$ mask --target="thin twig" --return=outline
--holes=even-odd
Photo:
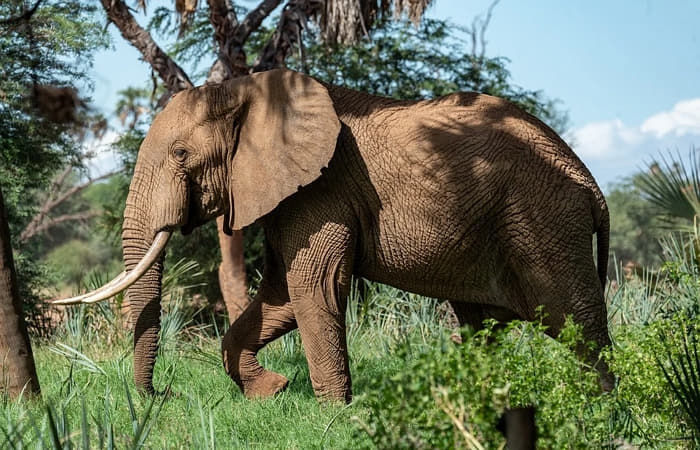
[[[23,243],[27,241],[32,237],[37,235],[56,224],[71,220],[80,220],[83,216],[78,216],[73,219],[70,218],[71,215],[66,215],[51,219],[47,222],[43,221],[53,209],[75,195],[97,182],[108,178],[119,173],[123,172],[124,168],[103,174],[98,177],[90,179],[86,182],[82,184],[74,186],[61,194],[57,196],[57,191],[50,192],[47,199],[37,213],[21,233],[18,242]],[[68,174],[73,169],[70,166],[66,171],[62,172],[53,186],[59,190]],[[57,218],[61,219],[56,223]],[[85,212],[80,214],[87,214]]]
[[[67,214],[55,217],[50,220],[43,223],[35,228],[23,238],[25,241],[36,235],[40,234],[53,227],[61,223],[72,221],[85,221],[90,219],[99,215],[98,211],[85,211],[77,213]]]

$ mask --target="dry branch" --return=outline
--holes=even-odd
[[[31,234],[27,236],[25,240],[40,234],[57,225],[66,222],[76,221],[79,222],[84,222],[92,218],[99,216],[100,212],[88,210],[76,213],[67,214],[54,217],[42,223],[34,228]],[[19,241],[23,242],[21,237]]]
[[[159,75],[170,92],[175,92],[194,87],[184,70],[169,57],[155,42],[149,33],[138,24],[128,7],[122,0],[100,0],[111,22],[115,24],[125,39],[140,51],[143,57]]]
[[[260,72],[284,66],[284,61],[291,51],[294,45],[302,46],[301,37],[301,33],[310,19],[321,12],[325,2],[322,0],[290,0],[284,8],[275,32],[269,42],[264,48],[256,61],[253,68],[253,72]]]
[[[472,46],[471,55],[478,60],[483,60],[485,56],[486,46],[487,42],[485,38],[485,34],[492,18],[493,11],[500,1],[501,0],[493,0],[487,9],[485,17],[479,15],[474,18],[470,27],[465,30],[471,41]]]
[[[97,213],[92,211],[85,211],[74,214],[68,214],[47,219],[51,211],[67,200],[73,197],[88,187],[97,182],[108,178],[123,171],[123,169],[109,172],[98,177],[90,179],[86,182],[72,187],[64,192],[60,193],[59,192],[68,175],[72,172],[73,167],[67,167],[57,178],[52,187],[46,200],[37,213],[20,234],[19,242],[24,243],[33,237],[44,232],[57,224],[72,220],[80,220],[84,221],[97,215]]]

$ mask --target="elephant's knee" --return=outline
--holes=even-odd
[[[229,329],[222,341],[222,355],[224,367],[229,376],[241,387],[244,381],[255,378],[260,375],[263,371],[256,358],[257,349],[254,348],[246,341],[247,333],[234,323]]]

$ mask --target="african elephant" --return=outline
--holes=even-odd
[[[153,393],[152,375],[158,346],[162,253],[170,233],[179,228],[184,233],[222,214],[228,231],[259,221],[265,231],[265,264],[262,284],[252,303],[232,325],[221,343],[225,370],[248,397],[269,396],[285,388],[288,379],[261,367],[256,358],[258,350],[298,326],[316,396],[350,400],[351,387],[345,331],[346,300],[352,274],[419,294],[451,301],[461,323],[479,323],[483,317],[535,319],[537,306],[543,306],[550,332],[557,335],[567,315],[571,315],[598,349],[610,344],[604,299],[609,235],[609,216],[604,197],[589,171],[562,139],[546,125],[508,101],[477,93],[458,93],[430,101],[397,101],[330,85],[293,71],[274,70],[180,92],[156,117],[140,149],[124,213],[123,250],[126,272],[100,290],[69,301],[97,302],[127,287],[135,332],[135,384]],[[597,365],[604,390],[613,388],[613,376],[596,352],[587,356]],[[597,233],[597,270],[592,245],[592,234]]]

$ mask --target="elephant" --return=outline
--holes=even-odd
[[[260,289],[221,340],[224,369],[247,397],[266,397],[280,392],[289,384],[286,377],[262,368],[255,355],[267,344],[298,327],[309,368],[312,385],[317,398],[350,401],[352,395],[345,327],[346,304],[352,275],[451,302],[461,325],[480,325],[484,318],[535,320],[541,306],[549,334],[558,335],[568,314],[581,326],[586,340],[594,343],[594,351],[581,350],[581,357],[596,367],[603,390],[614,388],[614,376],[598,352],[610,344],[604,295],[609,243],[609,215],[604,196],[586,166],[551,128],[507,100],[468,91],[430,100],[404,101],[372,95],[325,83],[291,70],[277,69],[190,89],[176,94],[154,120],[140,148],[127,199],[123,224],[123,254],[126,271],[102,288],[63,303],[101,301],[126,288],[134,330],[134,378],[138,388],[153,393],[153,369],[158,347],[163,249],[174,230],[187,234],[195,227],[222,215],[227,234],[257,222],[265,232],[265,262]],[[597,261],[592,247],[595,233]]]

